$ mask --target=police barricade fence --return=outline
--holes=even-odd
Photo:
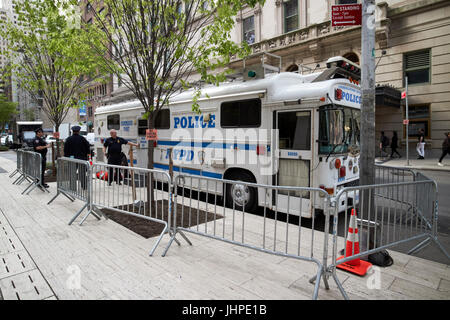
[[[57,194],[47,203],[50,204],[61,194],[67,197],[72,203],[76,198],[84,203],[83,207],[73,216],[69,223],[70,226],[80,214],[86,209],[88,210],[88,215],[92,209],[91,204],[92,182],[90,177],[92,172],[91,165],[88,161],[64,157],[57,158]],[[99,215],[94,213],[94,216],[98,219],[100,219]]]
[[[410,254],[417,251],[424,246],[426,242],[433,240],[445,255],[450,258],[448,254],[437,239],[437,186],[435,182],[425,177],[421,177],[415,181],[372,185],[348,187],[340,190],[332,201],[335,210],[330,210],[327,214],[333,214],[331,235],[332,239],[332,257],[330,262],[324,260],[325,268],[324,278],[333,277],[343,297],[349,299],[336,274],[336,267],[346,265],[352,269],[358,259],[363,258],[367,259],[368,255],[376,253],[389,248],[407,246],[415,241],[424,240],[408,252]],[[339,203],[344,200],[346,204],[349,198],[359,198],[352,208],[346,205],[343,215],[339,215]],[[338,226],[340,221],[344,223],[345,237],[340,236]],[[349,209],[354,209],[355,215],[359,218],[354,220],[351,216]],[[357,244],[360,249],[355,249]]]
[[[59,194],[63,194],[70,200],[78,199],[84,203],[83,207],[70,219],[69,226],[73,223],[86,208],[87,212],[78,225],[82,225],[90,214],[99,219],[103,216],[106,220],[108,216],[101,211],[105,209],[151,221],[161,223],[164,227],[150,253],[152,256],[165,233],[170,233],[171,196],[172,196],[170,187],[172,183],[169,175],[163,171],[98,163],[93,164],[87,161],[64,157],[57,159],[57,195],[47,203],[51,204]]]
[[[174,180],[174,220],[172,225],[173,233],[163,255],[164,257],[178,233],[190,244],[185,232],[207,237],[270,254],[292,258],[315,263],[317,267],[317,271],[313,278],[317,280],[313,288],[312,299],[317,299],[323,269],[322,256],[327,256],[327,252],[319,252],[328,248],[324,246],[325,234],[314,231],[316,203],[321,202],[325,211],[329,209],[329,194],[324,190],[317,188],[273,186],[240,181],[218,179],[201,176],[195,176],[179,174]],[[248,199],[245,195],[250,193],[258,193],[264,204],[259,215],[247,212],[246,207]],[[302,213],[312,214],[311,219],[307,219],[311,224],[312,228],[302,227]],[[235,195],[240,203],[233,200],[231,206],[226,207],[227,199],[231,194]],[[323,277],[327,289],[328,284]],[[330,225],[327,220],[326,226]]]
[[[172,198],[172,193],[171,189],[172,181],[168,173],[160,170],[98,163],[94,163],[92,167],[92,174],[90,175],[92,183],[92,192],[91,205],[93,209],[105,209],[162,224],[163,228],[150,252],[150,256],[152,256],[163,236],[167,233],[171,234]]]
[[[18,173],[20,173],[20,176],[12,183],[14,184],[18,183],[23,177],[23,154],[25,150],[23,149],[18,149],[17,152],[16,165],[16,169],[11,173],[9,177],[11,178]]]
[[[411,169],[407,168],[387,166],[383,165],[375,164],[375,183],[378,184],[396,183],[405,182],[415,181],[416,172]]]
[[[17,152],[16,165],[16,169],[11,173],[9,177],[11,178],[18,173],[21,173],[22,171],[23,152],[25,150],[21,149],[18,149]]]
[[[18,154],[18,163],[20,167],[19,171],[22,175],[12,184],[19,184],[26,180],[31,183],[23,190],[22,194],[28,194],[32,191],[37,187],[45,192],[49,192],[42,184],[41,178],[42,176],[42,157],[40,153],[29,151],[25,151],[21,150]]]

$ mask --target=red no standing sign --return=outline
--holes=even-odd
[[[362,9],[361,4],[351,4],[347,5],[332,5],[332,26],[354,26],[361,25],[362,19]]]

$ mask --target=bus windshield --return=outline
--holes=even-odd
[[[23,134],[23,138],[26,140],[30,140],[34,139],[36,135],[34,131],[24,131]]]
[[[359,152],[360,136],[360,124],[361,114],[360,110],[346,107],[327,109],[324,107],[319,110],[319,154],[332,154],[352,152]]]

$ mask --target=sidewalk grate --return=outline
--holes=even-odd
[[[11,253],[24,250],[24,247],[12,228],[1,220],[0,221],[0,255]]]
[[[1,279],[31,270],[36,268],[35,264],[32,261],[27,252],[23,250],[23,251],[14,252],[0,255],[0,279]]]
[[[4,291],[4,300],[39,300],[46,299],[50,297],[55,296],[52,291],[38,270],[36,269],[16,275],[11,277],[5,278],[0,280],[0,291]]]

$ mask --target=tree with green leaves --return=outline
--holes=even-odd
[[[189,88],[188,79],[195,74],[204,82],[216,84],[225,80],[228,65],[232,56],[244,57],[250,53],[247,43],[238,44],[232,41],[230,36],[237,13],[246,6],[262,5],[265,0],[156,0],[152,1],[142,0],[97,0],[90,2],[95,19],[83,29],[91,33],[97,32],[98,36],[90,37],[92,48],[103,58],[104,68],[121,79],[122,83],[133,93],[143,106],[149,130],[155,128],[155,121],[160,110],[169,104],[171,97],[182,88]],[[154,145],[148,144],[148,168],[153,168]],[[200,113],[199,107],[196,102],[201,94],[200,90],[194,90],[192,109]]]
[[[2,132],[5,130],[6,124],[11,122],[13,116],[17,113],[16,108],[17,108],[17,104],[8,100],[6,96],[2,94],[0,94],[0,132]]]
[[[81,16],[77,0],[36,0],[18,1],[14,0],[17,24],[10,20],[0,21],[2,26],[0,33],[3,38],[7,40],[9,49],[6,53],[9,57],[9,74],[35,99],[43,98],[42,109],[54,126],[56,133],[72,107],[79,107],[80,93],[84,92],[89,82],[93,80],[100,75],[98,55],[89,55],[90,51],[88,38],[90,34],[85,30],[81,30],[80,26]],[[60,152],[57,148],[57,157]]]

